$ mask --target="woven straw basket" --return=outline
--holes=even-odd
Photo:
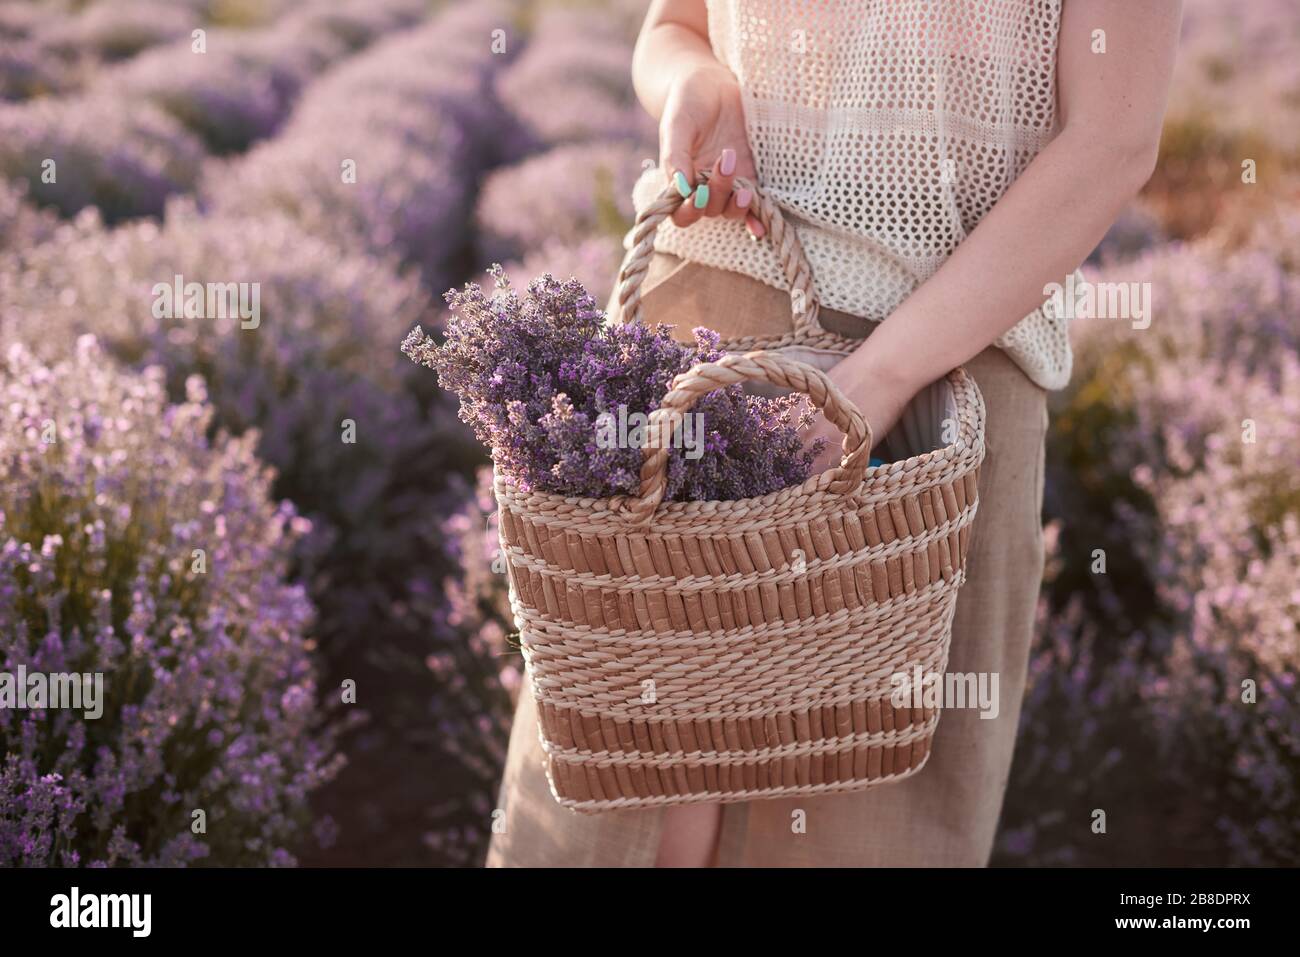
[[[941,675],[946,666],[952,618],[977,503],[975,482],[984,451],[984,404],[972,379],[959,368],[918,398],[905,441],[926,450],[868,469],[872,435],[868,422],[822,372],[782,355],[781,347],[810,344],[846,352],[857,344],[820,329],[808,262],[776,205],[754,189],[754,209],[779,253],[792,289],[794,332],[778,342],[727,345],[773,347],[702,364],[679,376],[649,421],[639,495],[597,500],[523,492],[499,472],[495,477],[501,544],[509,568],[511,599],[534,689],[550,787],[560,804],[586,812],[699,802],[727,802],[855,790],[913,775],[925,763],[939,716],[934,708],[895,705],[893,675]],[[796,487],[746,501],[663,502],[668,445],[681,417],[707,392],[743,381],[763,382],[805,393],[845,435],[841,465]],[[630,321],[640,320],[640,290],[657,225],[682,201],[671,189],[640,214],[620,277],[619,302]],[[945,419],[950,442],[939,441]]]

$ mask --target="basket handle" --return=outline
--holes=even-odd
[[[873,440],[872,429],[861,412],[823,372],[773,351],[756,351],[743,354],[730,354],[715,362],[701,363],[674,378],[658,409],[651,413],[646,426],[639,494],[622,502],[625,513],[637,524],[649,521],[665,494],[668,454],[673,435],[689,409],[705,394],[745,381],[760,381],[804,393],[844,434],[841,464],[818,477],[818,487],[837,494],[849,495],[860,486],[869,463]]]
[[[796,340],[818,337],[825,334],[818,320],[820,305],[813,282],[811,266],[793,227],[786,222],[779,206],[747,179],[738,176],[734,181],[735,188],[749,188],[753,197],[749,210],[765,227],[767,236],[775,245],[780,264],[787,280]],[[632,247],[621,267],[618,279],[618,302],[626,323],[643,323],[641,288],[654,252],[654,238],[660,224],[671,216],[684,200],[675,187],[669,186],[637,216],[632,233]],[[708,181],[708,172],[700,173],[701,181]]]

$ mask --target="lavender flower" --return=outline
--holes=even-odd
[[[314,614],[301,586],[286,581],[291,545],[305,528],[288,503],[276,507],[269,499],[270,476],[252,455],[254,437],[208,439],[211,415],[200,379],[190,379],[186,401],[169,406],[160,369],[132,377],[117,370],[92,337],[83,337],[69,357],[50,367],[16,345],[0,361],[0,399],[7,425],[0,439],[0,669],[105,673],[103,716],[93,721],[77,710],[0,710],[0,866],[224,863],[247,864],[292,861],[285,845],[296,840],[309,816],[305,797],[336,772],[331,731],[323,729],[305,634]],[[195,808],[207,814],[207,834],[190,831]]]
[[[524,488],[575,496],[606,497],[639,489],[640,447],[603,447],[598,438],[601,415],[647,414],[657,408],[673,377],[701,362],[720,359],[717,335],[700,328],[694,349],[675,342],[666,327],[603,326],[604,316],[578,281],[559,282],[547,274],[532,282],[523,298],[511,290],[499,266],[493,269],[498,291],[490,297],[476,283],[446,294],[452,313],[442,347],[417,326],[401,347],[413,360],[437,371],[441,386],[461,396],[460,416],[492,451],[496,465]],[[736,386],[705,395],[695,406],[704,424],[702,455],[692,459],[676,448],[668,456],[667,499],[737,499],[761,495],[804,481],[816,452],[802,448],[794,415],[797,398],[773,399],[749,396]]]

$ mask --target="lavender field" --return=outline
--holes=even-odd
[[[518,286],[541,272],[580,279],[600,303],[609,296],[632,216],[631,185],[657,154],[655,126],[634,101],[629,63],[645,0],[579,3],[550,0],[0,0],[0,671],[106,672],[104,713],[0,708],[0,865],[480,865],[486,849],[523,660],[514,643],[483,452],[433,378],[398,351],[411,328],[438,329],[444,294],[499,261]],[[995,861],[998,865],[1300,865],[1300,8],[1288,0],[1186,0],[1182,51],[1156,175],[1083,268],[1090,280],[1150,285],[1150,320],[1077,319],[1073,384],[1053,397],[1045,514],[1049,552],[1029,687]],[[250,312],[195,317],[166,288],[191,282],[235,284]],[[1107,809],[1107,834],[1088,828],[1095,808]]]

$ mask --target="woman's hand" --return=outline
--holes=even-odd
[[[699,66],[679,73],[669,87],[660,124],[660,161],[667,183],[677,189],[686,200],[673,214],[673,223],[686,227],[705,216],[722,216],[733,219],[744,219],[752,235],[759,239],[766,233],[761,223],[746,211],[753,197],[749,189],[733,189],[736,175],[754,181],[755,169],[748,142],[739,86],[731,72],[719,64]],[[709,175],[706,184],[697,173],[706,169]]]
[[[865,345],[829,371],[828,376],[861,411],[872,431],[873,447],[877,446],[899,420],[904,409],[920,389],[919,385],[906,381],[892,371],[872,368],[873,357]],[[819,474],[839,464],[843,454],[843,433],[819,413],[805,435],[805,447],[809,446],[819,438],[826,438],[826,447],[814,462],[812,474]]]

